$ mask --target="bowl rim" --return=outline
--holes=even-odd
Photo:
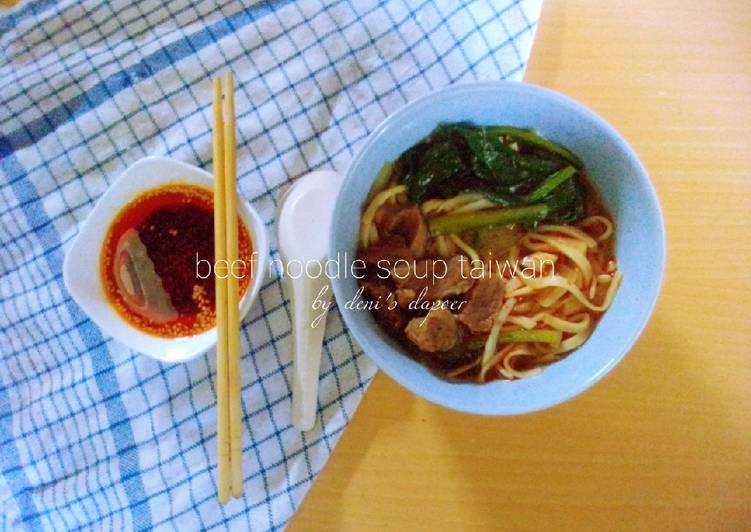
[[[176,363],[189,361],[213,348],[217,342],[215,326],[199,334],[175,338],[166,338],[149,334],[135,327],[111,308],[104,316],[97,307],[106,297],[102,290],[99,269],[101,242],[114,219],[124,206],[138,195],[146,191],[166,184],[183,182],[190,185],[212,189],[213,175],[196,166],[163,156],[148,156],[137,160],[125,169],[120,174],[97,200],[78,230],[65,255],[63,266],[63,279],[66,289],[78,306],[104,334],[133,350],[162,362]],[[259,294],[267,266],[269,255],[268,230],[257,212],[242,196],[238,196],[238,214],[248,229],[253,246],[253,252],[257,254],[255,266],[256,273],[248,289],[240,300],[240,320],[248,313]],[[78,270],[85,250],[93,245],[96,249],[95,267],[98,287],[95,294],[85,294],[81,287]],[[128,180],[138,179],[140,171],[153,172],[158,168],[171,176],[157,175],[145,186],[134,185],[136,189],[129,192],[121,192],[122,188],[129,186]],[[102,213],[108,203],[115,203],[115,207],[108,212]],[[96,242],[84,242],[93,235]],[[147,344],[153,347],[144,348]]]
[[[408,102],[385,118],[368,136],[351,161],[346,171],[342,187],[334,207],[334,219],[342,219],[343,197],[353,171],[369,151],[380,139],[382,133],[394,123],[400,121],[422,105],[434,99],[455,93],[469,93],[476,91],[496,90],[500,92],[521,91],[553,101],[557,105],[565,106],[593,122],[608,134],[608,143],[627,155],[636,168],[639,179],[645,187],[649,203],[648,208],[655,212],[658,223],[654,229],[659,253],[654,263],[658,268],[654,292],[642,307],[644,311],[641,318],[621,345],[616,355],[608,358],[596,372],[583,381],[554,396],[548,395],[535,403],[501,408],[491,404],[478,408],[474,405],[450,400],[429,386],[418,386],[400,373],[397,362],[393,364],[376,349],[361,342],[361,325],[350,310],[340,310],[344,323],[351,333],[353,338],[384,373],[411,392],[441,406],[467,413],[492,416],[525,414],[549,408],[567,401],[586,390],[601,379],[617,365],[633,347],[652,316],[663,285],[666,263],[666,236],[664,218],[655,188],[643,164],[634,150],[617,130],[603,118],[580,102],[556,91],[526,82],[499,80],[452,84],[436,90]],[[337,302],[348,300],[341,279],[333,278],[332,285]],[[334,257],[343,250],[337,249],[337,227],[332,225],[330,239],[329,256]],[[510,386],[519,381],[494,381]],[[489,386],[495,383],[484,384],[471,386]],[[430,373],[428,369],[423,367],[424,371]],[[462,387],[467,384],[455,384]]]

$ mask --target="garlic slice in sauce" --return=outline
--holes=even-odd
[[[178,313],[172,304],[169,294],[165,290],[161,279],[155,270],[153,261],[149,257],[146,248],[135,229],[128,229],[121,237],[116,248],[115,259],[113,263],[113,273],[119,290],[125,302],[133,312],[157,323],[165,323],[177,319]]]

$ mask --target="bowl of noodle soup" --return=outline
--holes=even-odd
[[[632,149],[608,123],[580,104],[551,90],[515,82],[488,82],[448,87],[405,105],[374,130],[352,162],[334,209],[334,220],[358,220],[354,223],[333,223],[329,258],[348,262],[331,281],[338,307],[353,337],[384,372],[411,391],[431,401],[456,410],[485,415],[510,415],[540,410],[569,399],[592,385],[616,365],[639,337],[656,303],[664,271],[665,239],[661,210],[649,177]]]

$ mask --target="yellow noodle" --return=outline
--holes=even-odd
[[[543,307],[548,308],[555,304],[567,291],[563,288],[551,288],[547,290],[538,290],[537,302]]]
[[[620,285],[623,276],[621,272],[617,271],[613,276],[613,280],[609,286],[604,300],[602,305],[605,309],[609,308],[612,302],[615,297],[616,292]]]
[[[588,249],[586,243],[578,239],[565,236],[561,236],[547,235],[535,232],[531,232],[524,235],[520,240],[522,244],[534,250],[531,246],[539,247],[541,243],[546,245],[551,248],[550,251],[554,253],[560,253],[562,250],[554,246],[554,241],[559,244],[572,248],[583,255],[586,255]]]
[[[511,292],[508,297],[518,297],[528,295],[534,293],[534,288],[527,286],[525,286],[517,289]]]
[[[573,269],[573,279],[572,281],[574,285],[580,288],[582,287],[583,276],[582,275],[581,271],[577,269]]]
[[[544,312],[539,312],[532,316],[530,318],[538,322],[541,320],[546,313]]]
[[[364,212],[362,217],[360,229],[360,243],[363,248],[369,247],[370,242],[370,227],[373,222],[377,210],[390,198],[406,191],[405,185],[399,185],[380,192],[375,196]]]
[[[550,288],[556,287],[561,288],[569,292],[591,310],[600,311],[605,310],[591,303],[584,295],[579,288],[566,279],[558,275],[532,279],[525,279],[524,282],[533,289]]]
[[[584,313],[574,316],[579,318],[578,321],[572,321],[566,320],[547,314],[542,317],[542,321],[554,328],[563,332],[578,333],[586,331],[591,323],[591,319],[588,313]]]
[[[447,376],[451,378],[455,378],[476,366],[480,364],[480,360],[478,359],[470,363],[463,365],[448,372]]]
[[[454,211],[458,208],[463,206],[483,199],[483,195],[476,193],[464,193],[443,201],[440,210],[444,212]]]
[[[436,237],[436,243],[438,250],[442,257],[446,258],[450,258],[452,255],[452,251],[450,247],[449,248],[450,243],[445,237],[444,235],[440,235]]]
[[[424,202],[419,206],[424,215],[425,214],[448,212],[465,205],[483,199],[483,195],[476,193],[464,193],[448,199],[431,199]]]
[[[553,253],[538,251],[536,252],[534,252],[526,257],[524,258],[530,258],[536,261],[542,262],[545,261],[549,261],[554,263],[558,261],[559,256]]]
[[[503,325],[510,313],[516,302],[515,298],[509,298],[503,305],[496,316],[484,348],[480,376],[480,380],[483,380],[486,373],[490,366],[488,362],[492,357],[496,348],[498,336]]]
[[[487,366],[489,368],[496,366],[505,355],[510,351],[515,348],[518,344],[514,343],[510,343],[505,346],[494,354],[488,361]]]
[[[453,213],[472,212],[490,208],[496,206],[495,203],[485,198],[482,198],[477,200],[463,205],[452,210]]]
[[[370,242],[374,242],[378,240],[379,238],[379,234],[376,226],[375,223],[371,223],[369,227],[369,240]]]
[[[528,268],[533,268],[533,275],[542,274],[546,264],[550,264],[554,273],[555,268],[554,266],[558,259],[558,256],[550,253],[538,251],[526,256],[520,261],[522,267],[521,272],[523,276]]]
[[[523,316],[512,315],[507,318],[507,322],[508,322],[528,330],[533,328],[537,325],[537,321],[529,317]]]
[[[600,242],[607,240],[613,234],[614,228],[612,222],[604,216],[597,215],[591,216],[584,219],[579,223],[579,227],[586,227],[597,224],[601,224],[605,226],[605,230],[603,232],[596,240]]]
[[[558,313],[564,316],[570,316],[581,311],[585,308],[575,297],[571,296],[567,296],[555,310],[557,314]]]
[[[521,281],[518,277],[515,277],[506,283],[505,288],[506,297],[508,297],[508,294],[512,292],[516,289],[522,286],[522,282]]]
[[[533,300],[527,300],[517,304],[512,310],[512,314],[526,314],[531,313],[535,304]]]
[[[543,371],[540,367],[534,367],[527,370],[517,370],[513,368],[511,361],[513,358],[521,356],[537,356],[537,354],[525,346],[520,346],[515,349],[507,353],[502,359],[502,367],[499,372],[508,378],[523,378],[538,375]]]
[[[591,301],[595,298],[596,292],[598,286],[596,282],[591,282],[589,286],[588,296]]]
[[[552,288],[539,291],[537,298],[537,302],[544,308],[551,308],[566,292],[566,290],[562,288]],[[559,271],[562,276],[568,279],[573,283],[575,283],[576,277],[576,271],[565,267],[559,268]]]
[[[554,252],[558,251],[552,246],[546,243],[542,242],[533,242],[526,238],[530,235],[525,235],[520,241],[523,245],[526,248],[533,251],[537,251]]]
[[[562,340],[560,346],[553,352],[559,354],[568,352],[579,347],[586,342],[589,337],[591,333],[591,328],[584,331],[577,333],[563,341]]]
[[[432,199],[424,202],[419,206],[423,214],[427,215],[435,211],[439,211],[445,200],[436,199]]]
[[[558,353],[554,353],[550,352],[552,353],[547,353],[541,356],[538,360],[541,366],[542,365],[557,361],[561,359],[561,357]]]
[[[511,262],[518,260],[520,254],[520,250],[518,245],[514,244],[509,250],[507,260]]]
[[[562,237],[553,237],[536,233],[530,233],[522,239],[536,239],[546,243],[564,254],[573,261],[583,274],[585,283],[589,283],[592,277],[592,267],[586,255],[586,245],[584,242]]]
[[[601,312],[607,309],[614,296],[616,290],[620,280],[620,273],[619,271],[609,287],[605,300],[602,305],[596,305],[589,301],[577,286],[574,285],[567,279],[558,275],[529,279],[523,279],[523,282],[528,286],[534,289],[548,287],[556,287],[563,288],[569,292],[581,303],[590,310]]]
[[[478,253],[458,236],[455,234],[450,234],[449,236],[450,240],[466,254],[471,260],[471,264],[475,264],[476,261],[481,263]]]
[[[542,225],[536,228],[536,231],[544,233],[551,232],[564,234],[575,238],[584,242],[588,248],[593,249],[597,247],[597,242],[583,231],[573,226],[565,225]]]

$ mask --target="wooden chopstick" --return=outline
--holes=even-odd
[[[230,447],[232,480],[231,485],[233,496],[239,498],[243,493],[242,443],[241,386],[240,376],[239,311],[239,297],[238,276],[231,270],[238,258],[238,232],[236,186],[236,138],[234,92],[234,82],[232,73],[228,71],[224,79],[225,85],[224,160],[225,182],[226,242],[227,260],[230,267],[227,283],[228,375],[229,395]]]
[[[217,342],[217,375],[216,379],[217,413],[218,498],[220,503],[224,504],[229,501],[231,492],[230,429],[228,382],[228,364],[227,277],[216,274],[216,266],[226,260],[225,170],[224,151],[225,153],[222,89],[220,79],[213,79],[213,105],[214,119],[213,142],[213,165],[215,181],[214,192],[214,217],[215,287]]]

